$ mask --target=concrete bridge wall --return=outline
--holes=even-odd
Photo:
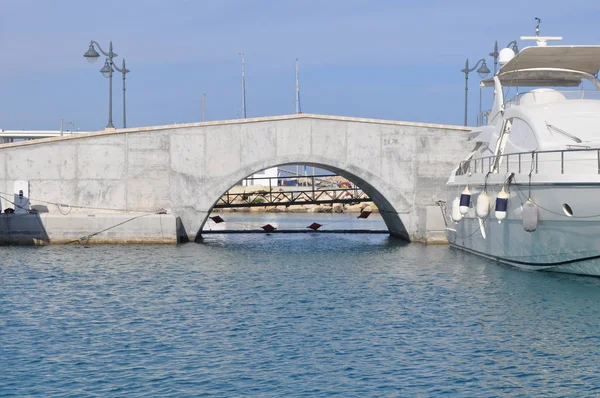
[[[13,193],[13,180],[30,180],[31,204],[45,204],[51,213],[58,211],[58,207],[47,203],[61,203],[79,206],[72,211],[94,213],[155,211],[161,207],[178,217],[178,229],[181,240],[194,240],[215,203],[224,192],[248,175],[272,166],[303,163],[332,170],[350,179],[366,191],[378,206],[389,230],[392,235],[415,241],[435,240],[443,236],[443,221],[436,201],[444,198],[443,189],[450,171],[466,154],[470,146],[465,143],[467,130],[461,127],[315,115],[293,115],[287,116],[118,130],[10,144],[0,145],[0,188],[4,194]]]

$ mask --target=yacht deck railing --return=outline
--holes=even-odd
[[[595,174],[600,175],[600,148],[571,148],[573,149],[554,150],[514,153],[472,159],[460,162],[456,175],[513,172],[517,174],[568,174]]]

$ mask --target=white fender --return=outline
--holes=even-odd
[[[484,191],[480,193],[477,199],[476,206],[476,213],[478,217],[483,219],[487,217],[489,214],[491,204],[489,195]]]
[[[528,232],[532,232],[537,229],[538,219],[538,211],[536,206],[530,198],[524,204],[522,210],[522,220],[524,229]]]
[[[463,217],[459,210],[459,206],[460,202],[459,197],[457,197],[452,201],[451,216],[452,220],[457,223],[462,220]]]
[[[460,196],[459,209],[460,212],[463,216],[467,214],[469,210],[470,206],[471,194],[467,186],[462,192]]]
[[[497,196],[496,201],[495,212],[495,216],[499,224],[506,218],[507,210],[508,199],[509,195],[505,192],[503,186],[501,190]]]

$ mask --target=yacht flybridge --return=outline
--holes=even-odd
[[[482,81],[483,86],[494,87],[493,108],[486,113],[486,124],[472,130],[468,139],[474,149],[453,171],[447,183],[447,236],[451,246],[519,267],[600,276],[600,83],[596,77],[600,66],[600,46],[584,46],[546,45],[561,38],[539,36],[539,29],[534,37],[521,37],[521,41],[534,39],[538,45],[525,48],[516,54],[509,48],[501,50],[499,58],[501,68],[492,78]]]

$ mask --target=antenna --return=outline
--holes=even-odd
[[[206,121],[205,120],[205,109],[206,99],[206,95],[204,92],[202,95],[202,122]]]
[[[298,57],[296,59],[295,77],[295,81],[296,87],[295,85],[296,91],[295,101],[296,105],[296,114],[300,114],[301,113],[300,98],[299,77]]]
[[[547,42],[550,41],[558,41],[562,40],[562,37],[540,36],[539,35],[540,31],[539,27],[541,22],[541,18],[535,17],[536,23],[537,21],[536,30],[536,35],[534,36],[521,36],[520,40],[535,40],[538,47],[543,47],[547,46]]]
[[[241,56],[241,70],[242,78],[241,82],[242,96],[242,118],[246,119],[246,107],[245,86],[245,61],[243,52],[238,54]]]

